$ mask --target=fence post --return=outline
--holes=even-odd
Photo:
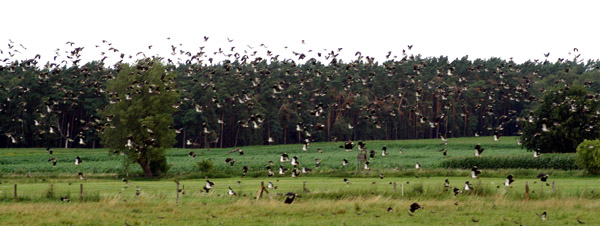
[[[404,183],[401,183],[401,193],[403,197],[404,195]]]
[[[14,184],[14,197],[15,201],[18,201],[17,190],[17,184]]]
[[[83,184],[80,184],[80,197],[82,204],[84,201],[84,197],[83,188]]]
[[[393,185],[394,193],[397,193],[397,186],[396,182],[393,182]]]
[[[552,183],[553,191],[554,194],[556,191],[556,183],[554,180]]]
[[[526,189],[526,200],[529,200],[529,184],[527,180],[525,185]]]
[[[177,188],[176,193],[176,205],[178,204],[179,194],[179,181],[175,181],[176,183],[176,190]]]

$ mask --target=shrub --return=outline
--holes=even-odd
[[[204,172],[210,172],[214,169],[214,165],[213,161],[206,159],[203,160],[198,162],[197,163],[197,167],[199,171]]]
[[[576,161],[577,165],[585,169],[588,173],[596,174],[600,173],[600,140],[586,140],[578,145],[576,155]]]
[[[555,169],[568,170],[579,169],[578,165],[575,164],[575,159],[573,154],[546,154],[539,157],[540,158],[535,158],[530,155],[497,156],[475,157],[454,157],[440,163],[440,167],[449,168],[470,169],[474,166],[484,169],[514,169],[518,168],[531,169]]]

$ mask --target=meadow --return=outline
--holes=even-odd
[[[481,157],[521,156],[526,159],[534,157],[518,146],[514,137],[505,137],[496,142],[490,137],[448,139],[446,157],[437,151],[443,147],[441,139],[389,141],[367,141],[367,150],[374,150],[378,153],[371,161],[371,170],[355,172],[356,151],[346,152],[338,147],[343,142],[313,143],[305,153],[299,144],[240,147],[245,154],[230,153],[231,149],[169,149],[167,157],[172,169],[160,179],[142,179],[139,167],[133,165],[127,170],[123,169],[120,155],[109,155],[107,149],[54,149],[59,160],[55,168],[48,162],[49,154],[43,149],[0,149],[0,221],[5,225],[262,225],[461,225],[469,224],[498,225],[569,225],[583,223],[593,225],[600,224],[595,212],[600,206],[600,180],[580,170],[540,169],[536,168],[504,169],[482,169],[479,179],[469,178],[469,169],[443,168],[441,163],[449,159],[473,156],[473,148],[478,142],[486,149]],[[278,175],[279,156],[284,152],[291,156],[298,156],[301,165],[312,168],[312,172],[293,178],[289,174]],[[271,182],[277,187],[259,199],[256,198],[261,182]],[[200,171],[196,163],[203,160],[214,161],[214,170],[207,172]],[[292,205],[283,204],[286,192],[293,192],[299,195]],[[275,163],[275,176],[267,177],[265,167],[270,160]],[[454,186],[462,190],[467,180],[475,189],[453,195]],[[507,174],[515,174],[515,182],[508,187],[503,185]],[[214,189],[207,193],[202,189],[207,179],[215,183]],[[424,208],[409,214],[409,205],[416,201]],[[550,174],[547,184],[540,182],[536,175],[542,172]],[[389,156],[381,157],[382,145],[387,145]],[[77,167],[74,163],[75,156],[80,156],[84,162]],[[240,168],[245,165],[249,167],[249,173],[243,177]],[[225,163],[227,157],[237,161],[233,167]],[[314,166],[314,158],[323,160],[318,170]],[[176,180],[185,192],[176,193]],[[87,179],[81,181],[76,174],[82,171]],[[229,186],[237,193],[234,197],[227,194]],[[343,168],[340,161],[345,158],[351,163]],[[544,221],[539,217],[545,210],[549,216]],[[423,169],[414,169],[415,162],[422,163]],[[444,179],[450,180],[450,188],[444,188]],[[195,158],[187,156],[192,150],[199,155]],[[69,197],[70,202],[61,202],[60,197]],[[14,197],[14,185],[17,184],[17,198]],[[83,202],[79,195],[83,186]],[[283,163],[285,167],[292,168],[288,163]],[[530,190],[526,195],[526,183]]]

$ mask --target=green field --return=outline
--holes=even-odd
[[[346,152],[337,147],[342,143],[313,143],[308,152],[301,151],[301,145],[283,145],[242,147],[244,155],[228,152],[232,149],[172,149],[167,152],[171,171],[163,178],[149,180],[138,176],[142,173],[136,165],[129,168],[128,184],[120,180],[127,175],[121,163],[121,156],[108,155],[108,149],[55,149],[55,156],[60,160],[55,168],[48,162],[49,154],[43,149],[0,149],[0,222],[5,225],[240,225],[461,225],[478,223],[485,225],[553,225],[578,224],[577,219],[590,225],[600,224],[596,211],[600,206],[600,178],[586,175],[582,170],[524,169],[483,169],[479,179],[469,178],[469,170],[440,168],[440,162],[452,157],[472,156],[474,144],[481,143],[486,149],[483,156],[510,156],[531,154],[516,145],[514,137],[504,137],[496,143],[489,137],[448,139],[448,156],[444,157],[439,151],[441,140],[367,141],[367,149],[377,150],[377,156],[371,160],[371,171],[355,174],[356,151]],[[314,158],[322,159],[321,168],[293,179],[289,172],[285,175],[266,176],[265,167],[269,160],[279,165],[279,155],[284,152],[299,157],[300,164],[314,169]],[[208,159],[215,163],[214,172],[199,172],[195,162]],[[269,190],[270,197],[266,195],[256,201],[261,182],[271,182],[278,188]],[[463,188],[465,181],[470,181],[475,189],[453,196],[452,187]],[[300,195],[291,206],[282,202],[287,192],[294,192]],[[207,178],[216,185],[209,193],[201,192]],[[412,202],[418,202],[424,208],[409,215],[408,210]],[[547,184],[541,182],[535,176],[542,171],[551,175]],[[515,181],[509,188],[503,185],[507,174],[515,174]],[[186,192],[180,193],[178,203],[175,179]],[[245,164],[251,169],[247,176],[242,177],[241,168]],[[387,145],[390,156],[381,157],[382,145]],[[237,161],[233,168],[224,162],[227,156]],[[73,161],[78,154],[85,162],[77,167]],[[187,156],[189,151],[195,151],[199,156],[195,159]],[[76,175],[81,170],[88,180],[80,180]],[[451,189],[444,189],[444,179],[449,179]],[[544,222],[538,215],[545,211],[549,214]],[[227,195],[229,186],[238,194],[234,196]],[[343,168],[340,161],[345,158],[351,163]],[[424,169],[414,170],[415,162],[420,162]],[[70,203],[60,201],[60,197],[70,197]],[[530,189],[529,198],[525,192],[526,182]],[[79,199],[82,184],[84,201]],[[17,183],[17,200],[13,195]],[[348,178],[350,183],[344,183],[343,178]],[[290,163],[283,163],[286,167],[291,168]],[[384,173],[384,179],[379,178],[380,173]],[[135,195],[139,185],[140,195]],[[324,153],[316,152],[319,147]]]

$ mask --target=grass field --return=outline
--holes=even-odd
[[[195,159],[188,157],[189,149],[170,149],[167,158],[172,167],[168,175],[159,179],[145,179],[140,177],[139,167],[133,165],[129,170],[128,184],[120,180],[127,175],[121,164],[121,156],[108,155],[107,149],[55,149],[55,155],[60,160],[55,168],[48,162],[49,154],[43,149],[0,149],[0,222],[4,225],[238,225],[462,225],[470,224],[497,225],[578,225],[577,219],[590,225],[600,225],[600,218],[596,217],[600,198],[600,178],[587,175],[581,170],[525,169],[483,169],[479,179],[469,178],[469,170],[439,168],[440,162],[452,157],[473,155],[473,147],[479,142],[485,149],[484,156],[498,156],[531,155],[516,145],[514,137],[504,137],[496,143],[489,137],[448,139],[448,157],[438,152],[442,140],[367,141],[367,149],[377,150],[376,158],[370,160],[372,171],[354,174],[356,151],[346,152],[337,147],[342,143],[313,143],[308,152],[301,151],[301,145],[282,145],[243,147],[244,155],[228,152],[232,149],[193,149],[199,156]],[[299,157],[300,164],[314,169],[314,158],[323,160],[319,169],[297,178],[290,177],[290,173],[267,178],[265,168],[269,160],[279,164],[279,156],[284,152]],[[257,201],[255,197],[262,182],[272,182],[277,188]],[[208,158],[215,163],[215,170],[209,173],[199,172],[195,163]],[[465,181],[469,181],[475,189],[453,196],[452,187],[463,188]],[[291,206],[282,202],[287,192],[300,194]],[[541,172],[550,174],[549,184],[541,183],[535,176]],[[424,207],[409,216],[408,209],[412,202],[417,202]],[[209,193],[201,192],[207,178],[216,185]],[[509,188],[503,185],[507,174],[515,174],[515,181]],[[186,194],[180,193],[176,204],[176,183],[177,179]],[[390,156],[383,158],[380,154],[382,145],[387,145]],[[251,172],[245,177],[240,176],[243,164],[249,166]],[[233,168],[224,162],[227,157],[234,158],[236,163]],[[80,156],[85,161],[79,167],[74,164],[75,156]],[[80,180],[76,175],[80,171],[87,175],[88,180]],[[84,202],[80,202],[80,184],[83,184]],[[549,215],[544,222],[538,215],[545,211]],[[444,179],[449,179],[451,189],[444,189]],[[415,162],[420,162],[424,169],[414,170]],[[233,196],[227,195],[229,186],[238,194]],[[343,168],[340,161],[345,158],[351,162]],[[71,202],[61,202],[59,197],[69,197]],[[526,182],[530,189],[529,198],[525,193]],[[17,184],[17,201],[14,197],[14,184]],[[345,183],[342,178],[349,178],[350,184]],[[384,179],[379,178],[380,173],[384,173]],[[135,195],[139,185],[140,195]],[[282,163],[290,169],[289,163]]]
[[[170,149],[167,153],[168,162],[171,166],[169,172],[172,176],[196,172],[196,162],[205,159],[214,161],[216,176],[241,175],[241,168],[245,165],[249,167],[249,176],[266,176],[265,167],[270,160],[279,165],[279,156],[285,152],[291,157],[298,156],[301,165],[314,169],[316,157],[323,161],[316,175],[341,174],[354,170],[357,152],[355,147],[354,152],[346,152],[339,148],[343,143],[324,142],[310,144],[308,152],[301,151],[301,144],[291,145],[277,145],[241,147],[244,152],[243,157],[236,153],[228,153],[233,149]],[[472,138],[451,138],[445,147],[448,151],[446,158],[439,151],[442,147],[440,139],[418,140],[384,141],[367,141],[366,149],[377,151],[375,158],[371,160],[371,167],[374,171],[394,169],[412,169],[417,161],[426,169],[437,168],[442,160],[457,156],[473,156],[473,148],[479,142],[485,149],[484,156],[510,155],[532,155],[516,145],[515,137],[504,137],[496,143],[491,137]],[[79,171],[85,174],[115,174],[126,175],[121,162],[122,156],[108,155],[108,149],[55,149],[54,157],[58,158],[57,167],[52,167],[52,163],[47,161],[50,156],[43,148],[38,149],[0,149],[0,173],[23,175],[27,174],[48,176],[64,174],[76,176]],[[129,174],[141,174],[141,168],[137,165],[130,165]],[[385,144],[388,148],[389,157],[381,157],[381,149]],[[81,166],[74,166],[75,156],[80,156],[84,162]],[[237,163],[232,167],[224,161],[229,157],[233,158]],[[190,150],[195,152],[199,155],[195,159],[188,157]],[[341,165],[343,159],[347,159],[351,163],[345,167]],[[324,153],[318,153],[316,149],[321,149]],[[405,154],[400,154],[398,150],[402,150]]]

